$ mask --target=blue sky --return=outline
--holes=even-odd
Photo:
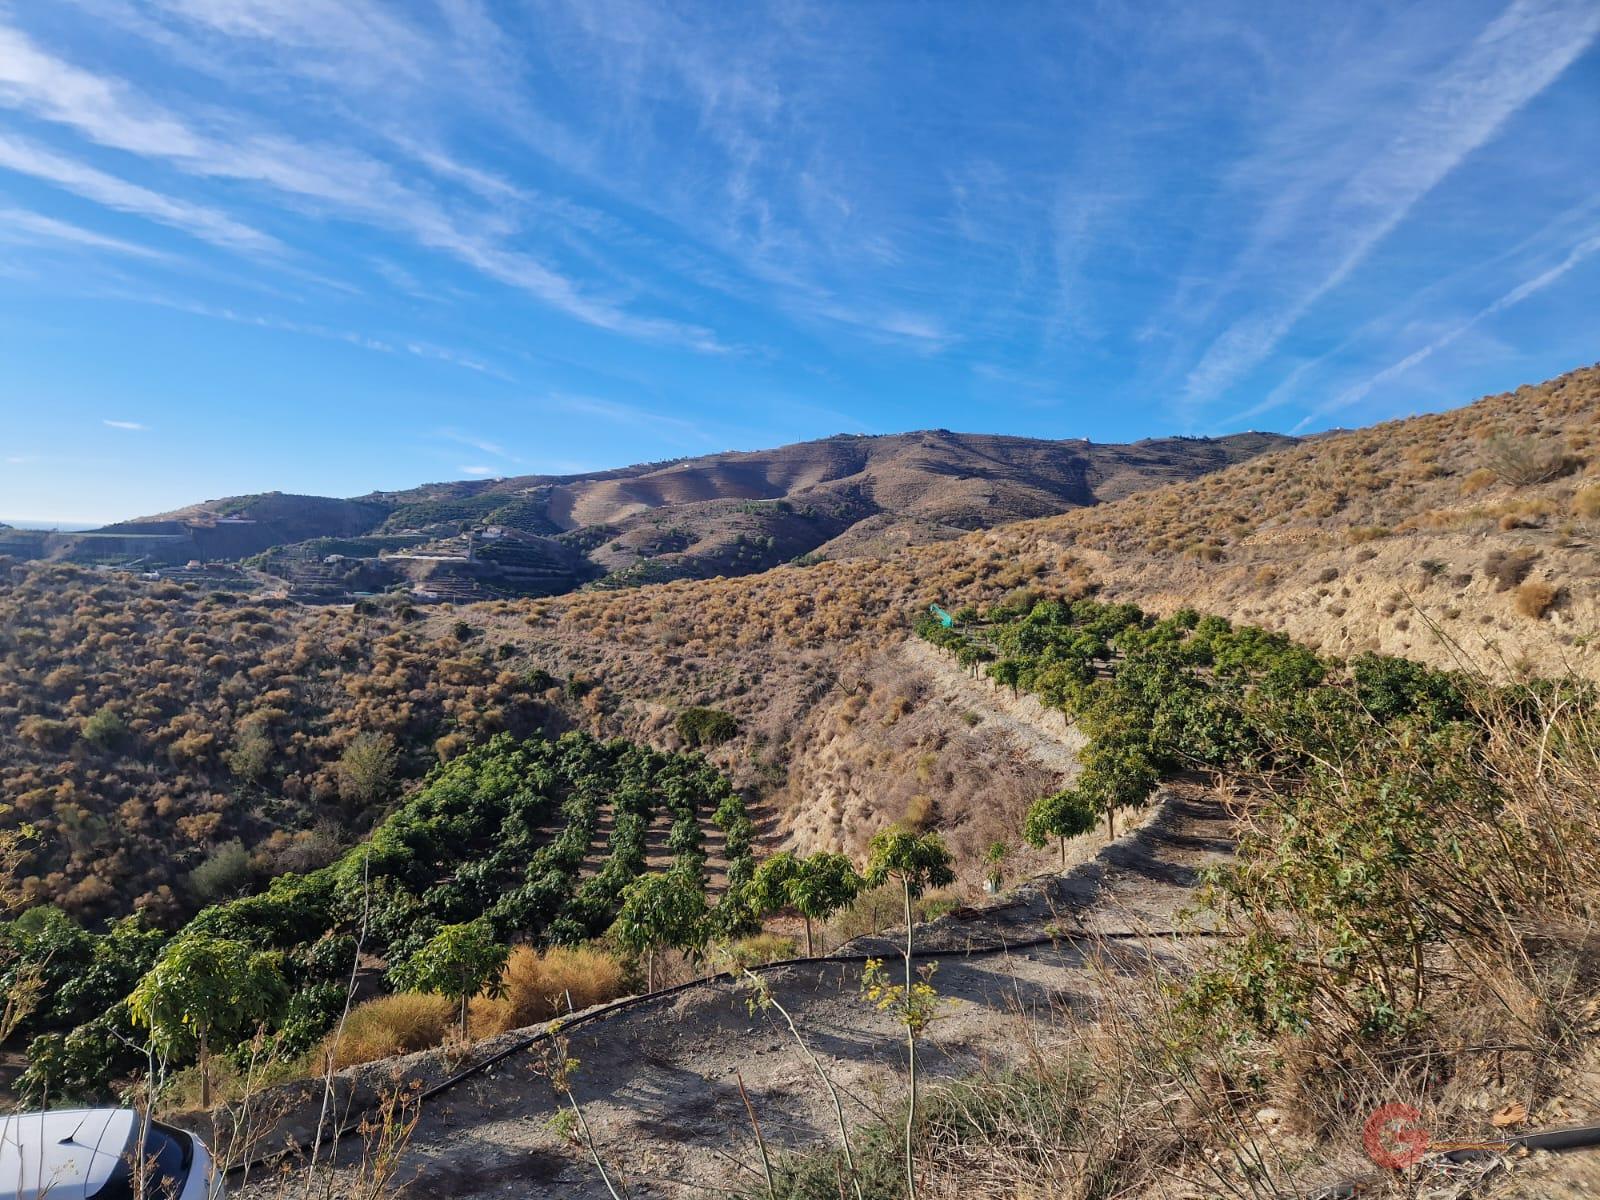
[[[458,477],[572,471],[827,435],[933,427],[1107,440],[1243,429],[1317,430],[1449,406],[1600,359],[1600,7],[1591,0],[1338,4],[1105,2],[668,4],[633,0],[0,0],[0,517],[99,521],[269,487],[338,495]]]

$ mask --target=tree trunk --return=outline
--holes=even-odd
[[[468,998],[463,988],[463,990],[460,1000],[459,1018],[461,1034],[464,1040],[468,1037]]]
[[[212,1094],[208,1047],[208,1034],[206,1025],[202,1024],[198,1028],[198,1044],[199,1066],[201,1074],[201,1109],[208,1110],[212,1107]]]
[[[651,947],[646,954],[647,976],[647,993],[653,992],[654,988],[653,975],[653,967],[654,951]]]
[[[1065,836],[1063,835],[1058,838],[1060,855],[1060,867],[1064,871],[1066,867],[1065,840]]]
[[[916,1186],[913,1151],[913,1135],[917,1103],[917,1085],[915,1035],[910,1007],[913,1001],[913,927],[910,883],[909,879],[903,879],[906,926],[905,973],[905,995],[908,1047],[909,1103],[905,1131],[905,1164],[908,1200],[916,1200]]]
[[[1108,840],[1114,840],[1115,836],[1114,813],[1114,808],[1108,805],[1106,812],[1106,817],[1108,829]]]
[[[805,942],[805,952],[807,957],[813,957],[813,948],[812,925],[810,916],[804,916]]]

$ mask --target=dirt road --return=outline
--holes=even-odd
[[[994,906],[918,926],[918,948],[972,951],[939,960],[934,982],[942,1001],[919,1058],[926,1076],[952,1078],[1015,1054],[1032,1019],[1066,1013],[1092,1002],[1108,960],[1113,971],[1137,971],[1172,951],[1170,940],[1140,937],[1095,943],[1094,934],[1169,930],[1192,897],[1199,869],[1231,852],[1231,822],[1207,792],[1182,785],[1162,789],[1150,819],[1108,846],[1099,832],[1071,844],[1067,871],[1027,881]],[[705,1196],[759,1184],[749,1123],[736,1083],[741,1077],[773,1147],[828,1145],[837,1139],[826,1093],[777,1012],[750,1009],[748,989],[717,982],[639,1005],[571,1030],[569,1052],[579,1062],[573,1085],[607,1168],[624,1178],[633,1197]],[[608,1194],[593,1163],[550,1126],[559,1105],[535,1049],[514,1055],[426,1104],[401,1172],[413,1181],[409,1195],[437,1197],[604,1197]],[[869,1121],[904,1091],[904,1046],[899,1028],[860,997],[860,962],[784,966],[765,978],[845,1097],[851,1124]],[[937,676],[941,702],[1004,725],[1022,753],[1041,756],[1067,774],[1076,767],[1074,731],[1060,729],[1060,716],[967,677],[942,657],[913,645],[905,650]],[[358,1094],[368,1095],[392,1075],[435,1082],[453,1069],[440,1051],[357,1069]],[[900,942],[879,937],[858,939],[840,951],[879,954],[892,962]],[[509,1033],[473,1048],[478,1061],[518,1038]],[[1048,936],[1048,944],[999,951]]]
[[[752,1182],[753,1147],[735,1076],[741,1075],[770,1141],[779,1148],[826,1144],[833,1126],[826,1095],[777,1014],[750,1010],[745,990],[722,982],[642,1005],[572,1031],[569,1052],[580,1061],[573,1084],[608,1168],[624,1176],[634,1196],[704,1196]],[[1025,883],[996,908],[919,925],[918,944],[930,949],[1012,945],[1053,932],[1120,932],[1168,929],[1191,896],[1198,868],[1229,853],[1230,822],[1204,792],[1178,787],[1163,791],[1157,813],[1145,826],[1065,873]],[[414,1195],[445,1197],[606,1197],[594,1166],[550,1127],[558,1103],[535,1052],[526,1051],[426,1104],[402,1169]],[[1093,940],[1064,935],[1051,945],[942,958],[934,978],[942,1003],[921,1057],[928,1076],[953,1077],[1016,1052],[1022,1022],[1086,1005],[1099,986],[1099,974],[1085,965]],[[904,1050],[897,1027],[859,998],[861,965],[832,963],[783,968],[766,977],[843,1093],[852,1123],[866,1121],[903,1087]],[[1147,956],[1169,953],[1169,942],[1141,938],[1100,945],[1115,970],[1139,971]],[[437,1051],[363,1069],[368,1084],[390,1071],[432,1079],[444,1072]],[[895,941],[869,937],[844,949],[893,956]]]

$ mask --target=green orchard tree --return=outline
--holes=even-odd
[[[757,870],[751,884],[755,901],[763,914],[791,906],[800,913],[804,923],[806,956],[814,955],[813,922],[824,920],[855,899],[863,881],[846,855],[822,851],[802,859],[786,851],[769,857]]]
[[[152,1047],[162,1055],[197,1053],[201,1074],[201,1106],[207,1109],[211,1105],[210,1050],[214,1038],[242,1036],[273,1016],[284,1003],[287,992],[279,953],[258,951],[239,941],[201,935],[174,938],[128,997],[128,1013],[134,1025],[149,1028]]]
[[[874,887],[892,880],[901,884],[906,924],[903,997],[908,1051],[909,1102],[904,1139],[905,1166],[908,1195],[915,1200],[916,1190],[913,1149],[913,1135],[917,1103],[916,1037],[928,1022],[922,1011],[934,1002],[925,979],[919,989],[913,966],[914,953],[912,899],[927,888],[947,885],[955,880],[951,853],[936,832],[917,835],[899,830],[887,830],[873,837],[869,847],[869,861],[863,879]],[[922,997],[922,1007],[916,1006],[918,997]]]
[[[1009,688],[1013,697],[1017,698],[1019,685],[1026,663],[1021,659],[1009,657],[1001,659],[990,666],[988,672],[997,686],[1005,686]]]
[[[1114,816],[1116,808],[1137,806],[1146,802],[1161,778],[1146,741],[1139,738],[1103,738],[1092,742],[1084,755],[1085,767],[1077,788],[1105,817],[1109,836],[1114,837]]]
[[[1065,724],[1071,724],[1073,711],[1083,690],[1094,678],[1093,669],[1086,658],[1070,657],[1052,663],[1035,674],[1035,690],[1044,704],[1060,710]]]
[[[1059,840],[1062,870],[1066,867],[1065,839],[1090,831],[1094,826],[1099,814],[1094,800],[1076,789],[1066,789],[1044,797],[1034,803],[1027,815],[1023,834],[1030,845],[1042,848],[1050,836]]]
[[[800,869],[800,859],[790,851],[781,851],[767,857],[759,864],[751,878],[749,898],[759,913],[766,915],[788,906],[791,902],[789,888],[791,882]]]
[[[480,917],[474,921],[444,926],[403,964],[397,976],[405,985],[418,990],[442,995],[458,1004],[460,1027],[464,1037],[468,1028],[468,1002],[474,996],[485,993],[493,997],[503,994],[502,976],[510,953],[510,947],[498,941],[488,919]]]
[[[770,857],[759,866],[752,881],[752,895],[760,912],[769,913],[791,906],[800,913],[804,923],[806,956],[814,954],[813,922],[824,920],[856,898],[863,881],[846,855],[822,851],[802,859],[785,850]]]
[[[800,873],[790,882],[789,890],[792,903],[801,914],[804,921],[807,957],[813,955],[812,921],[824,921],[835,912],[854,901],[861,889],[862,880],[849,858],[843,854],[820,851],[803,860]]]
[[[984,854],[985,876],[991,892],[998,893],[1003,885],[1004,877],[1004,865],[1010,851],[1008,844],[1000,839],[990,843]]]
[[[616,935],[624,948],[646,957],[647,991],[654,991],[654,957],[660,949],[670,947],[691,950],[701,946],[706,930],[706,909],[703,883],[698,877],[679,869],[663,873],[651,873],[635,879],[623,892],[623,902],[615,926]]]

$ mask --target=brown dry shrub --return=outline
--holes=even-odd
[[[916,793],[908,800],[901,823],[909,830],[920,832],[932,827],[937,818],[937,804],[931,796],[925,793]]]
[[[1513,550],[1497,549],[1490,552],[1484,560],[1483,571],[1485,577],[1493,581],[1497,592],[1508,591],[1525,580],[1538,556],[1537,551],[1525,547]]]
[[[481,996],[471,1001],[469,1008],[469,1026],[475,1038],[542,1023],[570,1011],[578,1011],[620,996],[628,990],[623,965],[601,949],[590,947],[551,947],[541,952],[525,945],[513,949],[502,978],[505,994],[497,999]]]
[[[1496,434],[1485,441],[1481,454],[1485,467],[1502,480],[1514,486],[1528,486],[1553,479],[1568,469],[1571,464],[1561,445],[1548,443],[1535,436],[1518,436],[1510,434]]]
[[[454,1005],[445,996],[405,992],[376,998],[358,1005],[348,1014],[342,1030],[329,1035],[323,1045],[336,1070],[342,1068],[428,1048],[442,1043],[455,1015]]]
[[[1352,544],[1359,544],[1383,538],[1390,536],[1392,531],[1387,527],[1381,526],[1359,526],[1350,528],[1347,535],[1348,541]]]
[[[1515,606],[1518,612],[1525,616],[1535,619],[1540,619],[1555,605],[1559,589],[1545,581],[1527,581],[1517,588],[1515,599]]]
[[[1572,510],[1578,517],[1590,520],[1600,518],[1600,485],[1590,485],[1579,489],[1574,495],[1572,501]]]
[[[1464,477],[1461,486],[1461,495],[1466,496],[1474,495],[1487,489],[1493,485],[1497,479],[1496,473],[1488,468],[1477,468]]]

